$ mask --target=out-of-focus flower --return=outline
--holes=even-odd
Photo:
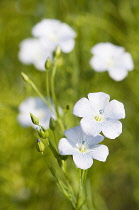
[[[125,118],[125,112],[124,105],[120,102],[116,100],[113,100],[109,102],[110,98],[111,97],[107,94],[102,92],[99,92],[95,93],[89,93],[88,95],[88,99],[86,98],[82,98],[78,101],[76,103],[73,109],[73,114],[79,117],[82,117],[80,124],[84,132],[89,135],[93,135],[94,136],[98,134],[102,131],[105,136],[111,139],[114,139],[119,136],[122,132],[122,123],[118,120],[124,118]]]
[[[58,147],[59,151],[61,155],[73,155],[73,160],[75,164],[77,167],[85,170],[91,167],[93,163],[93,159],[94,159],[105,162],[109,152],[107,146],[99,144],[104,138],[102,135],[92,136],[86,135],[82,130],[80,126],[77,126],[65,131],[65,136],[68,138],[64,138],[60,139]]]
[[[25,64],[32,64],[39,70],[45,70],[45,64],[46,60],[48,57],[52,57],[52,51],[51,51],[46,47],[43,46],[42,42],[40,42],[40,40],[36,38],[30,38],[23,40],[20,44],[20,48],[18,56],[20,61]]]
[[[32,113],[39,119],[40,123],[40,125],[47,129],[49,128],[49,121],[52,116],[55,120],[56,118],[56,116],[41,99],[42,98],[36,97],[30,97],[28,98],[20,104],[19,109],[18,121],[23,127],[32,126],[32,127],[36,127],[37,126],[33,124],[30,117],[30,113]],[[52,105],[52,109],[54,109],[53,103]]]
[[[33,36],[40,38],[41,42],[42,40],[43,45],[50,49],[52,51],[54,51],[58,45],[59,47],[60,45],[61,50],[66,53],[68,53],[72,51],[74,47],[75,43],[75,41],[74,39],[76,35],[72,28],[65,23],[60,22],[59,20],[51,19],[44,19],[38,23],[33,27],[32,32]]]
[[[95,71],[99,72],[108,71],[110,77],[115,80],[117,81],[121,81],[122,80],[127,76],[128,72],[128,71],[132,71],[134,67],[133,61],[131,55],[127,52],[124,51],[126,50],[122,47],[117,46],[110,43],[98,43],[100,44],[96,44],[91,50],[93,56],[90,61],[90,64]]]

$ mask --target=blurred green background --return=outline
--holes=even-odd
[[[32,27],[43,18],[47,18],[58,19],[70,25],[77,32],[76,44],[74,50],[69,54],[63,54],[63,66],[56,72],[56,92],[61,108],[70,103],[71,111],[75,102],[82,97],[86,97],[89,92],[94,92],[101,91],[109,94],[112,99],[116,99],[124,103],[126,111],[126,119],[123,120],[123,132],[117,139],[113,140],[105,139],[104,143],[109,147],[110,155],[105,163],[94,161],[94,165],[89,170],[89,174],[91,178],[92,198],[95,204],[96,210],[135,210],[139,209],[139,140],[138,136],[139,122],[139,17],[139,0],[133,0],[73,0],[1,0],[0,5],[0,91],[0,160],[0,209],[5,210],[41,210],[72,209],[70,204],[59,191],[54,180],[41,156],[36,150],[35,144],[36,140],[36,132],[31,128],[23,128],[17,123],[18,108],[19,104],[25,99],[30,96],[36,96],[36,93],[30,87],[25,84],[20,75],[22,71],[28,74],[45,95],[45,85],[44,72],[37,71],[33,65],[27,66],[22,64],[18,59],[19,44],[22,40],[32,36],[31,31]],[[116,82],[109,77],[107,72],[99,73],[93,71],[89,65],[89,61],[91,57],[90,49],[98,42],[110,42],[117,45],[125,47],[126,51],[130,52],[133,58],[135,66],[134,71],[129,73],[127,77],[121,82]],[[79,119],[71,114],[69,120],[69,127],[79,124]],[[48,159],[52,158],[48,153]]]

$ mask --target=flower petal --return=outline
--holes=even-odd
[[[104,145],[95,145],[88,153],[88,155],[92,157],[94,159],[105,162],[107,157],[109,153],[108,147]]]
[[[109,103],[110,97],[108,94],[101,92],[98,92],[94,93],[89,93],[88,96],[89,100],[94,111],[95,112],[105,108],[105,106]]]
[[[72,155],[76,153],[76,151],[67,140],[66,138],[61,138],[63,139],[60,139],[58,146],[59,153],[62,155]]]
[[[107,116],[109,118],[114,119],[118,119],[125,118],[125,111],[123,103],[120,102],[116,100],[111,100],[113,101],[109,101],[111,102],[106,106],[105,111],[105,116]]]
[[[59,32],[59,36],[65,38],[63,37],[71,38],[75,38],[76,37],[76,33],[74,31],[70,26],[65,23],[61,23],[60,31]]]
[[[120,121],[116,120],[108,120],[107,122],[106,120],[102,127],[102,131],[103,133],[107,138],[114,139],[119,136],[122,132],[122,123]]]
[[[86,135],[85,141],[86,139],[86,144],[90,149],[94,147],[94,145],[98,144],[99,143],[104,140],[104,137],[103,136],[99,134],[100,135],[96,135],[94,138],[91,134],[91,137],[90,135]]]
[[[61,24],[59,20],[51,19],[44,19],[38,23],[32,28],[32,32],[33,36],[38,37],[42,37],[46,36],[50,33],[54,33],[54,31],[58,31],[60,26],[61,26]]]
[[[90,61],[90,64],[95,71],[99,72],[103,72],[107,70],[107,66],[105,60],[102,58],[98,56],[93,56]]]
[[[75,126],[77,127],[74,127],[70,129],[69,129],[64,132],[66,137],[67,137],[68,142],[74,147],[77,143],[80,143],[81,139],[82,139],[84,134],[80,126]]]
[[[20,50],[18,55],[19,59],[22,63],[29,64],[33,63],[34,59],[41,54],[41,45],[39,41],[40,40],[38,40],[34,38],[30,38],[23,40],[20,44]]]
[[[66,37],[60,41],[59,45],[62,51],[66,53],[68,53],[72,51],[74,47],[75,43],[75,40],[71,38],[70,39],[67,37]]]
[[[83,117],[92,115],[92,110],[89,100],[86,98],[81,98],[81,99],[77,101],[73,108],[73,114],[79,117]]]
[[[108,42],[104,43],[99,43],[94,46],[91,50],[91,52],[95,55],[99,55],[103,57],[110,57],[113,53],[113,55],[117,54],[116,55],[120,53],[124,52],[124,48],[122,47],[117,46],[112,44]]]
[[[131,56],[130,53],[125,53],[123,57],[123,63],[126,68],[130,71],[132,71],[134,67],[134,64]]]
[[[93,119],[87,118],[83,118],[80,122],[81,127],[83,130],[85,134],[94,136],[98,135],[101,131],[102,130],[102,126],[101,123],[99,123],[95,121],[91,120]]]
[[[77,153],[79,154],[74,154],[73,156],[73,160],[75,164],[77,167],[78,168],[86,170],[87,169],[91,167],[93,163],[93,159],[88,155],[87,154]]]
[[[126,69],[116,68],[112,68],[112,69],[108,71],[110,77],[116,81],[120,81],[124,79],[128,74],[128,71]]]

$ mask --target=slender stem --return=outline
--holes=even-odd
[[[53,133],[55,142],[56,147],[57,147],[57,143],[55,131],[53,129]]]
[[[56,98],[55,89],[55,83],[54,83],[57,66],[55,62],[53,69],[52,69],[51,84],[51,90],[52,96],[55,106],[55,108],[57,116],[57,120],[61,128],[62,132],[65,130],[64,125],[61,119],[60,118],[59,110],[58,107],[58,103]]]
[[[94,207],[92,201],[92,195],[91,186],[90,179],[87,179],[86,191],[87,199],[88,208],[92,210],[94,209]]]
[[[50,95],[49,84],[49,71],[46,71],[46,89],[48,100],[50,99]]]
[[[54,79],[55,81],[56,68],[57,70],[56,64],[55,64],[52,70],[51,83],[51,87],[52,97],[54,102],[57,115],[58,117],[59,115],[58,110],[56,97],[55,92],[55,86]]]
[[[38,89],[34,83],[30,80],[28,82],[38,95],[39,97],[40,95],[40,97],[49,108],[54,114],[54,110],[53,110],[51,105],[46,99],[43,95]]]

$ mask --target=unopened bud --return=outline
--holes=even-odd
[[[55,120],[51,117],[49,122],[49,126],[51,130],[55,130],[56,124]]]
[[[61,52],[60,46],[57,46],[57,47],[54,53],[54,57],[58,58],[60,56]]]
[[[22,71],[21,75],[25,82],[29,82],[30,80],[28,76],[24,73]]]
[[[43,129],[45,128],[40,127],[38,130],[38,133],[39,137],[43,138],[44,139],[48,138],[49,134],[48,130]]]
[[[52,62],[50,58],[48,57],[45,63],[45,68],[46,70],[50,70],[52,66]]]
[[[66,110],[69,110],[70,109],[70,105],[67,105],[66,108]]]
[[[39,125],[39,119],[36,117],[31,113],[30,112],[30,116],[33,124],[38,125]]]
[[[36,147],[39,153],[40,151],[42,154],[45,148],[45,145],[44,144],[39,138],[36,143]]]

